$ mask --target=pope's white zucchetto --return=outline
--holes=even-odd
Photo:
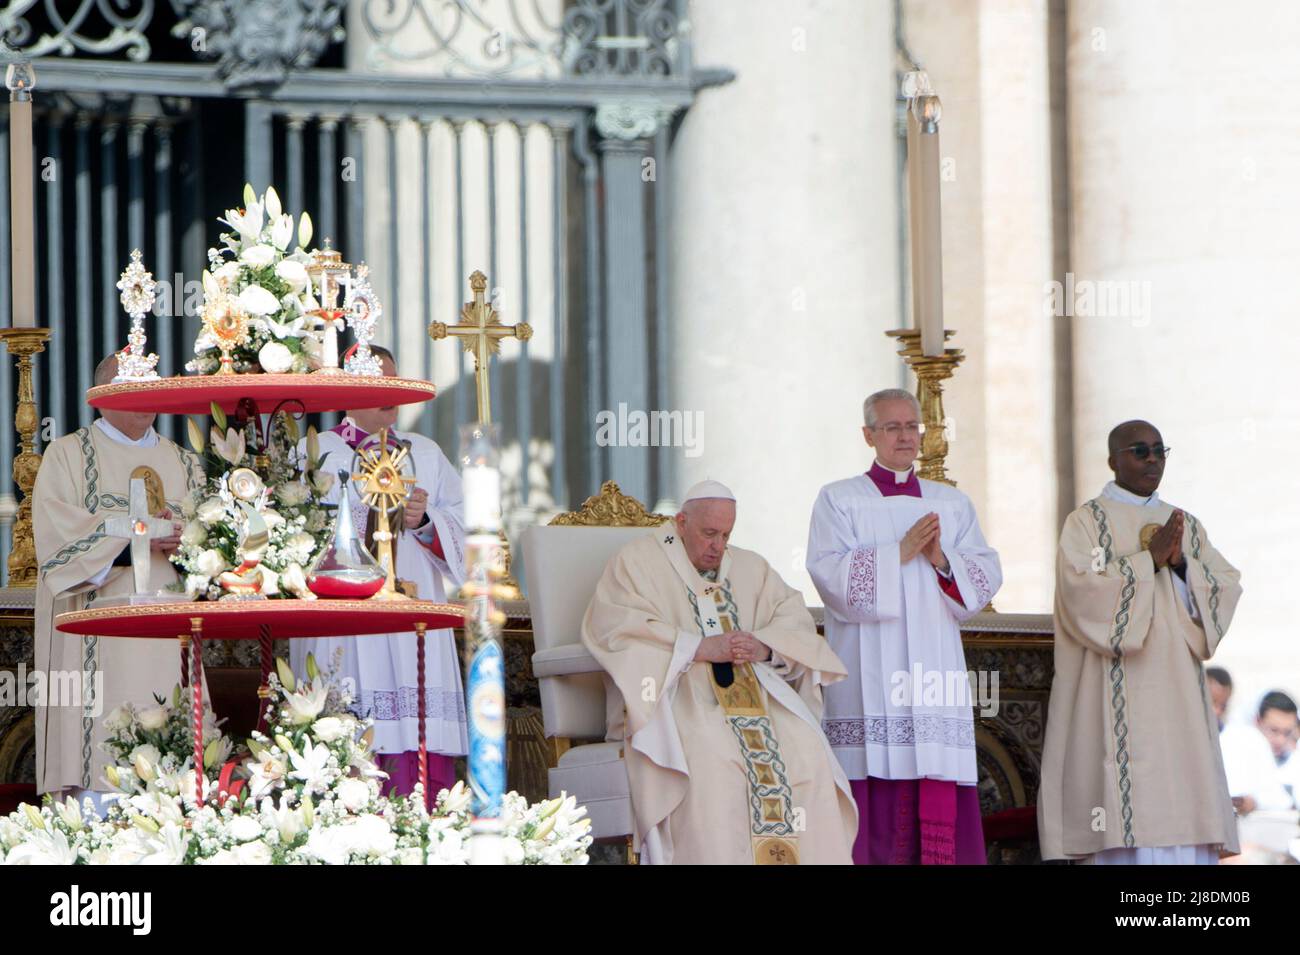
[[[696,500],[716,499],[737,501],[731,490],[721,483],[713,480],[704,480],[693,485],[687,492],[683,500],[683,504]]]

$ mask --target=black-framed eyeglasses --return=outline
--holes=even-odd
[[[1119,450],[1132,453],[1139,460],[1146,460],[1153,455],[1158,459],[1163,460],[1167,458],[1171,452],[1171,448],[1161,444],[1151,445],[1144,442],[1139,442]]]

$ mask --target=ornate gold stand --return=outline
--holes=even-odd
[[[18,400],[15,416],[15,425],[21,437],[21,450],[13,461],[13,477],[22,495],[13,529],[8,582],[9,587],[36,587],[37,565],[32,528],[32,507],[31,496],[42,456],[35,452],[35,434],[40,423],[35,401],[32,372],[32,356],[43,351],[51,330],[43,328],[0,328],[0,338],[11,353],[18,358]]]
[[[896,329],[885,333],[901,341],[899,353],[915,374],[918,382],[917,393],[924,429],[917,471],[919,477],[956,486],[956,482],[947,477],[945,467],[948,445],[945,433],[945,417],[942,397],[943,381],[951,377],[964,357],[961,349],[946,348],[942,356],[925,356],[921,350],[921,335],[918,329]],[[945,329],[945,340],[955,332]]]

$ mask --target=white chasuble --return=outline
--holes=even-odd
[[[417,641],[414,632],[290,640],[290,661],[295,673],[305,672],[306,653],[311,652],[323,670],[339,659],[338,678],[352,680],[358,714],[374,719],[374,747],[377,753],[396,754],[418,750],[418,686]],[[428,523],[421,528],[401,530],[397,536],[396,576],[415,583],[420,600],[445,601],[445,577],[457,586],[465,579],[461,478],[436,443],[422,435],[392,432],[394,439],[410,441],[417,486],[428,492]],[[452,630],[445,629],[426,632],[425,677],[426,744],[428,752],[462,756],[467,750],[467,733],[461,669]],[[350,468],[354,451],[339,433],[330,430],[318,436],[321,455],[329,454],[321,468],[330,474]],[[352,517],[359,537],[364,539],[369,508],[357,502]],[[428,547],[435,533],[443,554],[441,558]],[[336,481],[327,500],[336,504],[341,490]]]
[[[48,677],[58,673],[66,680],[74,674],[82,689],[81,700],[56,699],[51,691],[44,706],[36,706],[37,786],[41,793],[75,788],[109,792],[111,788],[103,777],[109,759],[100,748],[106,736],[102,718],[122,704],[151,705],[155,695],[168,697],[181,678],[178,640],[166,639],[84,637],[55,632],[52,619],[59,613],[94,607],[99,599],[134,593],[133,568],[113,564],[129,541],[105,535],[105,520],[128,514],[131,475],[138,467],[150,467],[161,479],[166,505],[180,521],[182,501],[204,479],[198,458],[163,437],[149,445],[116,440],[98,423],[52,442],[45,450],[33,493],[33,528],[38,568],[35,629],[35,666]],[[150,591],[158,591],[178,581],[177,573],[164,553],[150,550]]]
[[[1200,521],[1186,512],[1181,549],[1186,562],[1184,581],[1166,567],[1157,571],[1143,541],[1168,520],[1174,509],[1156,498],[1137,504],[1110,489],[1071,513],[1061,533],[1056,570],[1054,677],[1050,700],[1038,804],[1040,841],[1043,859],[1081,858],[1105,851],[1207,846],[1224,855],[1238,852],[1236,825],[1220,750],[1218,726],[1205,685],[1203,662],[1213,655],[1227,629],[1241,593],[1238,573],[1211,544]],[[1143,857],[1132,852],[1113,855],[1135,861]]]
[[[825,604],[824,630],[831,647],[848,668],[848,679],[827,689],[824,725],[830,743],[849,777],[898,780],[928,778],[970,785],[978,782],[971,696],[959,623],[986,607],[1000,586],[1002,575],[998,555],[985,541],[969,498],[952,486],[920,480],[921,496],[884,496],[870,478],[864,475],[826,485],[813,506],[806,566]],[[901,564],[899,541],[916,522],[931,511],[940,517],[940,542],[961,601],[942,591],[935,568],[923,555]]]
[[[849,863],[858,814],[846,780],[820,730],[821,687],[843,678],[843,666],[816,631],[800,594],[787,586],[758,554],[730,546],[713,581],[695,571],[672,528],[624,547],[608,564],[583,622],[582,641],[610,676],[626,705],[625,751],[639,850],[645,863],[767,864],[792,861],[793,854],[803,864]],[[734,682],[720,692],[712,664],[693,660],[703,637],[730,629],[747,630],[774,652],[770,661],[733,667]]]

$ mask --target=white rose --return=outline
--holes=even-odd
[[[523,865],[525,854],[522,843],[517,838],[509,836],[503,836],[501,842],[501,848],[505,864],[510,865]]]
[[[253,269],[260,269],[268,267],[274,263],[277,255],[276,250],[270,246],[263,244],[258,244],[245,249],[240,256],[240,260]]]
[[[334,475],[322,470],[318,470],[313,475],[312,482],[314,489],[322,496],[328,494],[334,484],[335,479]]]
[[[305,557],[311,551],[315,544],[314,538],[309,534],[300,531],[293,534],[287,543],[290,548],[295,550]]]
[[[235,848],[234,853],[240,865],[270,865],[272,861],[272,852],[265,842],[259,841],[247,842]]]
[[[347,726],[344,721],[336,717],[324,717],[315,721],[312,725],[312,732],[316,739],[328,743],[335,742],[344,736]]]
[[[285,569],[281,576],[280,585],[283,590],[296,596],[309,598],[314,596],[308,589],[303,568],[297,563],[290,563]]]
[[[309,279],[306,269],[302,263],[291,260],[284,260],[276,265],[276,275],[289,286],[294,293],[301,293],[306,287]]]
[[[373,814],[366,814],[358,817],[352,827],[355,848],[373,856],[382,855],[393,851],[396,847],[396,839],[385,817]]]
[[[164,707],[157,705],[150,705],[139,710],[135,716],[143,729],[152,731],[161,728],[167,721],[167,712]],[[157,762],[155,757],[151,762]]]
[[[357,813],[367,806],[370,800],[370,793],[368,785],[359,779],[348,778],[341,781],[337,786],[336,791],[341,802],[349,812]]]
[[[123,704],[109,713],[104,722],[105,728],[111,732],[124,729],[130,726],[134,718],[133,710],[129,704]]]
[[[208,525],[221,521],[225,515],[224,505],[220,499],[215,497],[208,497],[197,508],[196,515],[203,524]]]
[[[148,762],[150,766],[156,766],[161,758],[159,750],[151,744],[143,744],[134,748],[128,758],[133,764],[138,757],[143,756]],[[155,729],[160,728],[166,721],[165,711],[162,716],[162,721],[156,726],[148,728]],[[152,707],[151,709],[162,712],[162,707]]]
[[[309,489],[300,481],[292,481],[279,486],[276,490],[276,495],[282,504],[286,506],[296,506],[305,502],[309,496]]]
[[[398,856],[398,863],[405,866],[416,865],[424,865],[424,851],[418,847],[408,847],[399,851]]]
[[[262,346],[258,353],[258,361],[264,372],[275,374],[288,372],[292,366],[294,357],[292,352],[282,343],[271,341]]]
[[[228,831],[232,839],[238,842],[246,842],[256,839],[260,839],[262,835],[262,826],[254,819],[247,816],[238,816],[230,823]]]
[[[238,279],[241,273],[241,267],[238,262],[228,261],[216,270],[212,275],[224,289],[230,289]]]
[[[186,546],[193,547],[199,546],[206,541],[206,531],[202,524],[198,521],[191,521],[186,524],[180,539],[182,544]]]
[[[250,468],[239,468],[229,474],[227,478],[227,487],[232,495],[242,501],[252,501],[260,495],[264,486],[259,476]]]
[[[197,568],[200,573],[209,577],[215,577],[227,569],[227,563],[219,552],[213,549],[207,549],[198,557]]]
[[[316,858],[329,865],[343,865],[348,863],[350,853],[354,847],[350,826],[331,826],[323,828],[317,826],[311,830],[304,850],[306,854]]]
[[[271,292],[259,285],[254,284],[245,288],[238,297],[238,302],[241,309],[251,315],[260,316],[273,315],[279,312],[281,306],[279,301]]]

